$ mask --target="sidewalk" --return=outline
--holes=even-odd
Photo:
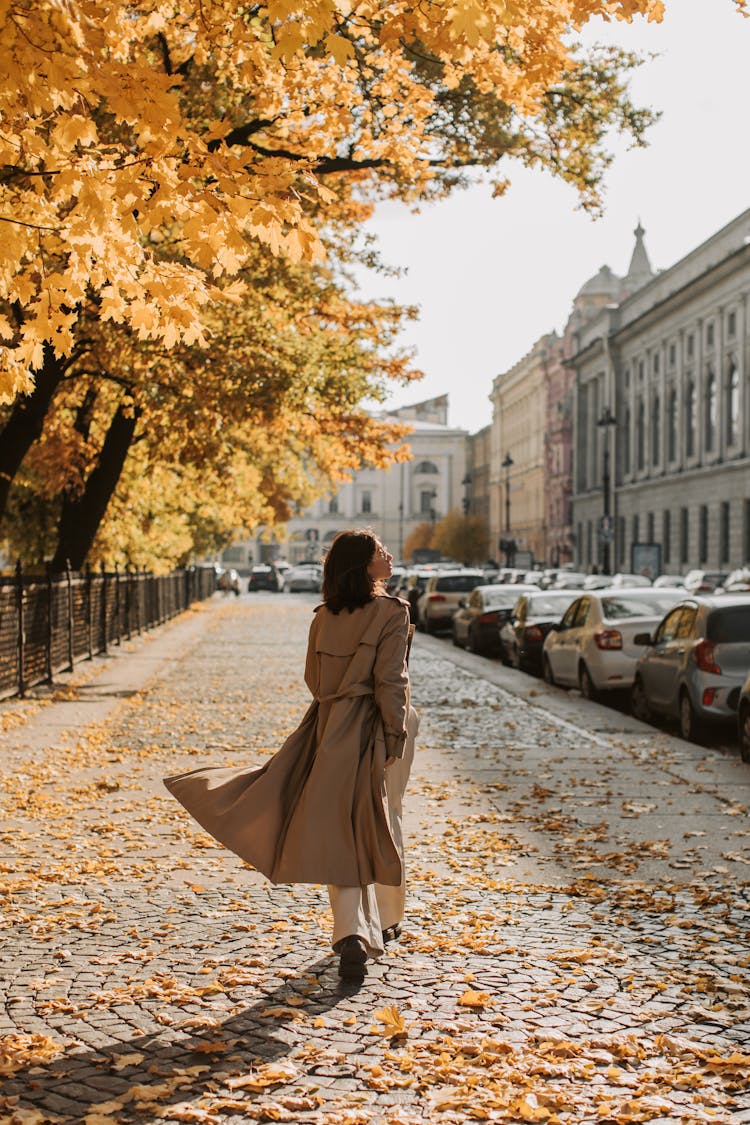
[[[160,785],[161,776],[200,764],[263,762],[300,718],[308,702],[301,674],[312,599],[262,596],[204,604],[107,663],[55,702],[0,707],[3,816],[0,886],[6,926],[0,948],[0,978],[9,1003],[0,1016],[0,1123],[248,1122],[589,1122],[750,1122],[750,941],[748,937],[750,768],[639,726],[619,727],[560,693],[547,693],[430,638],[417,637],[412,656],[413,693],[423,722],[407,808],[409,901],[405,935],[357,990],[340,986],[329,944],[330,920],[324,887],[273,887],[202,833]]]

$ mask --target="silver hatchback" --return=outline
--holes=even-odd
[[[725,596],[687,598],[666,614],[653,635],[641,633],[634,641],[648,647],[637,663],[631,696],[632,710],[636,716],[647,721],[652,714],[678,718],[682,736],[690,741],[699,738],[704,725],[735,721],[741,689],[750,671],[750,596]]]

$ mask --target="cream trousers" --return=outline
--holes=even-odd
[[[405,897],[404,854],[402,824],[403,812],[403,798],[414,758],[415,741],[419,726],[419,717],[415,709],[410,707],[403,756],[386,768],[385,779],[387,802],[391,832],[401,860],[402,880],[399,886],[372,884],[362,887],[328,885],[328,889],[334,921],[332,941],[334,948],[341,939],[350,935],[357,935],[363,939],[371,957],[379,957],[384,951],[382,931],[402,921],[404,915]]]

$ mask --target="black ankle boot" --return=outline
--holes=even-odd
[[[362,980],[366,974],[366,962],[368,956],[364,941],[358,935],[349,935],[337,943],[340,956],[339,969],[339,976],[345,980]]]

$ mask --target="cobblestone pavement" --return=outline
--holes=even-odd
[[[0,709],[3,817],[0,883],[4,909],[0,972],[6,1003],[0,1014],[0,1123],[75,1122],[361,1122],[750,1122],[749,766],[641,727],[431,638],[417,637],[412,656],[413,695],[423,719],[407,806],[409,900],[404,934],[358,989],[338,983],[324,888],[272,886],[204,835],[160,786],[161,776],[202,763],[259,763],[278,746],[308,705],[301,672],[311,598],[259,595],[196,609],[91,675],[72,681],[50,701],[6,704]]]

